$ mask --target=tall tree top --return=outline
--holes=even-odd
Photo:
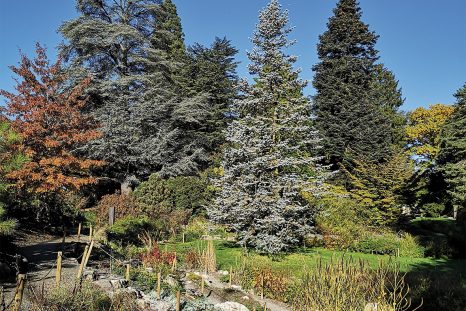
[[[289,40],[288,34],[294,29],[288,25],[289,19],[287,10],[282,10],[281,6],[277,0],[273,0],[260,12],[259,21],[254,32],[252,40],[254,47],[248,55],[251,62],[248,67],[251,75],[255,75],[255,83],[252,87],[243,81],[242,86],[242,91],[252,97],[260,99],[257,101],[247,101],[242,103],[248,103],[248,107],[241,107],[240,110],[244,108],[250,113],[259,113],[268,112],[278,106],[282,100],[290,100],[290,95],[293,95],[294,99],[307,100],[303,98],[302,91],[307,82],[299,79],[299,74],[300,70],[294,70],[293,65],[296,61],[296,56],[286,54],[286,49],[296,42]]]
[[[170,0],[164,0],[160,7],[157,17],[156,26],[159,37],[158,40],[159,48],[167,52],[168,56],[174,59],[180,59],[185,55],[186,49],[184,41],[184,35],[180,18],[178,14],[176,5]]]
[[[282,49],[295,43],[288,39],[288,34],[293,30],[288,25],[288,11],[282,11],[281,6],[277,0],[272,0],[263,11],[260,12],[259,21],[254,32],[252,40],[254,47],[252,51],[247,54],[252,63],[248,67],[251,74],[259,74],[264,73],[264,68],[271,67],[267,69],[272,72],[277,66],[281,66],[284,61],[295,62],[297,58],[286,56]]]
[[[318,55],[321,60],[328,59],[338,58],[349,55],[354,56],[361,56],[369,60],[374,61],[378,59],[377,52],[375,47],[378,37],[375,33],[369,30],[369,26],[361,21],[361,11],[359,4],[356,0],[340,0],[335,9],[333,10],[334,14],[329,20],[328,25],[328,30],[320,36],[320,42],[318,45]]]

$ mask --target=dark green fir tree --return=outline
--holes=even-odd
[[[328,28],[321,36],[318,45],[318,55],[320,62],[313,67],[315,74],[313,84],[317,92],[314,101],[314,111],[317,127],[324,139],[324,148],[328,161],[335,166],[339,163],[350,163],[354,156],[362,156],[373,161],[381,161],[389,152],[391,143],[390,124],[373,98],[373,93],[371,89],[374,79],[375,64],[378,58],[378,52],[375,47],[378,37],[374,32],[370,31],[368,25],[361,21],[361,10],[356,0],[340,0],[327,24]]]
[[[466,205],[466,83],[455,95],[457,101],[455,105],[456,109],[451,118],[446,123],[442,132],[442,138],[437,161],[447,183],[448,191],[451,197],[454,209],[454,218],[460,209],[464,209]]]

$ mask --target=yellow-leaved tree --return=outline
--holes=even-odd
[[[408,153],[415,158],[418,163],[428,166],[433,162],[440,149],[440,135],[442,127],[446,121],[452,114],[454,110],[453,106],[442,104],[429,105],[429,108],[420,107],[409,113],[408,118],[408,125],[406,128],[406,132],[408,143]]]

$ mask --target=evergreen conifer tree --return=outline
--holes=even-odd
[[[160,49],[166,52],[170,59],[181,60],[185,57],[186,49],[184,41],[184,35],[180,18],[178,15],[176,5],[170,0],[164,0],[160,6],[160,9],[158,10],[155,36],[153,38],[155,41],[155,45]]]
[[[63,54],[69,62],[68,72],[78,81],[84,75],[92,75],[92,83],[87,90],[92,103],[88,109],[100,123],[103,135],[87,145],[86,152],[96,158],[103,160],[107,163],[105,175],[115,179],[122,184],[122,190],[127,189],[127,185],[136,177],[137,172],[151,171],[152,167],[141,167],[148,162],[139,161],[142,139],[138,130],[140,125],[133,117],[135,107],[141,107],[147,83],[148,76],[158,80],[157,86],[165,85],[162,80],[164,76],[160,71],[170,65],[166,60],[166,56],[153,47],[150,43],[156,24],[156,16],[160,10],[159,1],[155,0],[109,1],[77,0],[77,9],[80,14],[77,18],[66,22],[59,29],[67,41],[61,48]],[[157,64],[147,65],[149,55],[152,61],[157,60]],[[167,93],[165,89],[158,88],[161,94]],[[154,71],[147,75],[148,70]]]
[[[456,218],[457,210],[465,208],[466,204],[466,83],[455,95],[457,102],[455,105],[455,111],[451,117],[444,126],[438,158],[438,163],[447,183],[448,189],[448,193],[451,195],[454,208],[454,215]]]
[[[298,72],[291,68],[297,57],[285,54],[285,48],[293,43],[287,38],[292,29],[288,26],[288,13],[282,10],[277,0],[272,0],[260,14],[258,24],[252,40],[254,48],[248,55],[251,62],[249,72],[256,77],[253,86],[243,81],[241,86],[244,97],[234,103],[235,119],[229,125],[227,135],[229,146],[225,151],[222,167],[224,171],[217,184],[221,189],[216,202],[216,207],[209,210],[211,218],[215,221],[229,225],[238,235],[239,245],[252,247],[262,252],[275,253],[288,250],[292,247],[301,244],[306,234],[313,232],[313,224],[315,212],[302,198],[303,191],[307,190],[314,194],[318,194],[314,186],[322,181],[322,169],[315,164],[320,158],[314,156],[320,140],[311,123],[309,101],[303,96],[302,91],[306,83],[298,78]]]
[[[406,143],[405,129],[407,121],[406,115],[399,111],[404,102],[401,89],[398,85],[398,81],[396,80],[395,75],[382,64],[377,64],[374,66],[372,83],[370,88],[371,92],[371,100],[380,108],[383,115],[389,121],[391,129],[391,144],[398,147],[398,149],[403,148]]]
[[[316,124],[323,137],[325,152],[331,163],[335,164],[341,162],[351,161],[352,155],[360,155],[371,160],[380,161],[389,151],[391,137],[390,132],[390,124],[374,101],[371,89],[376,62],[378,58],[378,52],[375,47],[378,36],[361,20],[361,10],[356,0],[340,0],[334,10],[334,15],[329,19],[328,28],[320,37],[320,41],[318,45],[318,55],[320,62],[313,67],[315,74],[313,84],[317,91],[315,98],[314,112],[316,116]]]
[[[205,92],[198,92],[187,97],[183,90],[183,81],[181,77],[187,64],[187,60],[181,23],[173,1],[145,0],[123,1],[119,2],[109,1],[78,0],[78,9],[81,14],[78,18],[67,22],[60,29],[68,43],[61,48],[70,61],[69,71],[77,76],[90,73],[93,78],[93,85],[88,90],[93,103],[88,109],[100,122],[103,134],[101,138],[93,141],[87,145],[86,152],[99,159],[105,160],[107,164],[104,174],[121,183],[123,192],[127,189],[129,184],[148,177],[151,173],[158,172],[162,177],[194,174],[209,164],[209,136],[212,131],[209,127],[214,114],[210,109],[209,95]]]
[[[237,97],[237,87],[238,80],[236,69],[238,64],[234,58],[238,51],[227,38],[216,38],[210,47],[205,47],[197,43],[188,48],[188,62],[185,72],[186,82],[185,88],[188,97],[194,96],[200,94],[206,94],[210,106],[211,116],[206,124],[206,135],[209,152],[214,153],[218,152],[220,146],[224,141],[224,136],[227,125],[228,115],[228,110],[231,105],[233,100]]]

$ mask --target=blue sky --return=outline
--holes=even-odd
[[[394,72],[401,85],[406,102],[403,109],[407,110],[435,103],[454,103],[452,94],[466,82],[466,0],[359,0],[363,13],[363,19],[380,37],[377,47],[380,51],[381,61]],[[74,0],[0,0],[0,88],[11,90],[14,84],[11,73],[7,67],[19,61],[18,49],[22,49],[26,54],[31,55],[36,40],[46,44],[52,57],[55,53],[55,49],[62,39],[56,30],[63,21],[76,16]],[[238,69],[240,76],[248,77],[246,51],[252,47],[249,40],[257,20],[258,11],[267,4],[268,0],[173,0],[178,6],[188,44],[196,42],[208,45],[215,36],[227,36],[240,51],[238,58],[241,63]],[[310,67],[317,62],[316,47],[318,36],[325,30],[327,21],[337,0],[281,0],[282,6],[290,11],[291,24],[296,28],[291,37],[299,42],[291,49],[291,53],[299,56],[298,66],[302,68],[302,79],[312,79],[313,73]],[[310,87],[305,91],[311,95],[315,91]]]

